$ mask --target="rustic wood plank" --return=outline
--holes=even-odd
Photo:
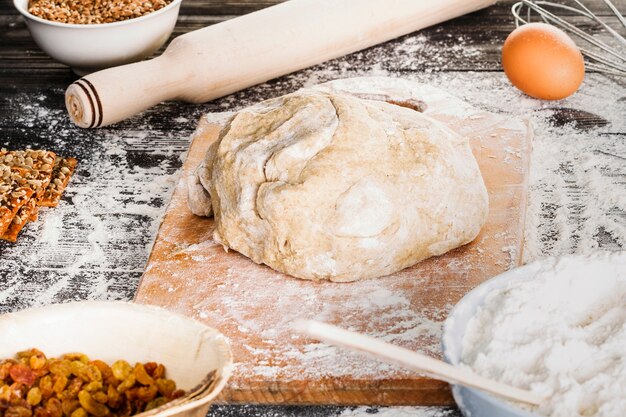
[[[280,3],[285,0],[216,0],[208,2],[203,0],[184,0],[181,9],[181,14],[210,15],[216,16],[233,15],[241,15],[265,8]],[[510,9],[512,4],[516,3],[516,0],[500,1],[487,12],[489,16],[506,15],[510,15]],[[607,8],[601,0],[585,0],[584,4],[595,13],[601,16],[608,16],[612,15],[611,11]],[[10,14],[14,11],[12,2],[4,2],[0,4],[0,14]],[[623,10],[624,4],[622,0],[618,0],[613,3],[621,10]],[[562,11],[566,15],[570,15],[572,12]]]
[[[507,1],[488,8],[421,31],[417,43],[411,46],[416,59],[406,67],[394,65],[395,57],[390,55],[382,64],[384,69],[394,71],[501,71],[500,56],[500,48],[503,41],[514,27],[513,20],[509,10],[511,1]],[[9,42],[0,43],[0,57],[3,61],[3,67],[0,78],[8,68],[25,77],[31,71],[44,72],[49,70],[53,77],[65,67],[51,60],[34,44],[25,25],[14,12],[6,15],[0,14],[0,31],[4,30]],[[259,8],[276,3],[272,1],[256,2],[202,2],[194,0],[186,0],[183,4],[180,17],[172,37],[232,18],[240,12],[257,10],[253,8],[249,10],[251,4]],[[359,61],[371,62],[371,56],[380,54],[380,50],[393,50],[393,47],[386,44],[352,55],[350,64],[359,64]],[[600,28],[584,17],[577,16],[567,19],[579,27],[597,36],[602,35]],[[604,20],[613,27],[620,28],[619,20],[609,13]],[[398,45],[415,36],[410,35],[387,43]],[[217,8],[225,13],[213,13]],[[597,0],[593,5],[599,5]]]

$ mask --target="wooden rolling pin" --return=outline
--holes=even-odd
[[[431,25],[492,5],[496,0],[291,0],[268,8],[179,36],[173,40],[162,55],[154,59],[103,70],[86,76],[70,85],[66,92],[66,106],[73,121],[80,127],[98,127],[114,123],[134,115],[162,101],[177,100],[199,103],[223,96],[282,75],[360,50]]]

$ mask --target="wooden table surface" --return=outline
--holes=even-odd
[[[0,146],[15,149],[27,147],[45,148],[80,159],[79,168],[59,208],[43,211],[38,222],[27,227],[17,244],[0,243],[0,313],[48,303],[90,299],[123,300],[132,299],[196,123],[202,113],[235,109],[312,84],[336,78],[365,75],[383,75],[409,78],[432,83],[490,111],[530,116],[537,129],[532,162],[525,260],[597,249],[620,250],[626,243],[626,83],[624,79],[590,72],[579,92],[569,99],[547,104],[529,98],[510,87],[500,68],[499,53],[502,42],[514,27],[510,11],[511,1],[503,1],[489,8],[363,51],[260,85],[207,104],[164,103],[123,123],[95,131],[75,128],[64,114],[63,91],[76,77],[69,69],[46,56],[33,42],[20,16],[8,0],[0,2]],[[334,407],[269,407],[220,405],[212,409],[216,416],[355,416],[377,414],[384,416],[458,416],[458,410],[441,408],[349,409]],[[174,36],[275,4],[276,0],[184,0]],[[584,2],[617,29],[616,20],[599,0]],[[626,12],[626,0],[614,1],[619,9]],[[569,17],[574,22],[591,29],[581,18]]]

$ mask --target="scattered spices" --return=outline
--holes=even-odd
[[[16,359],[7,359],[0,361],[0,415],[7,417],[128,417],[160,406],[172,400],[183,396],[185,392],[177,388],[175,381],[165,378],[165,366],[154,362],[138,363],[132,366],[124,360],[115,361],[111,366],[100,360],[92,360],[83,353],[69,353],[57,358],[49,358],[37,348],[17,353]]]
[[[56,22],[76,24],[96,24],[109,23],[137,18],[158,10],[168,5],[173,0],[30,0],[28,10],[33,15],[44,19]]]

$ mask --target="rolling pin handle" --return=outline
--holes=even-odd
[[[184,80],[186,67],[178,65],[168,54],[154,59],[116,67],[89,74],[71,84],[67,89],[65,95],[66,107],[72,121],[77,125],[84,128],[95,128],[112,124],[145,110],[163,101],[176,98],[181,90],[180,79]]]
[[[297,70],[365,48],[492,4],[496,0],[446,0],[428,1],[406,0],[323,0],[291,0],[256,12],[185,34],[173,40],[164,53],[155,59],[108,69],[88,75],[72,85],[66,95],[67,108],[73,120],[81,127],[98,127],[118,122],[163,101],[177,98],[196,103],[208,101]]]
[[[73,122],[80,127],[87,128],[100,127],[103,119],[102,110],[102,105],[97,91],[94,87],[88,80],[81,78],[70,85],[66,91],[65,100],[68,112]]]

